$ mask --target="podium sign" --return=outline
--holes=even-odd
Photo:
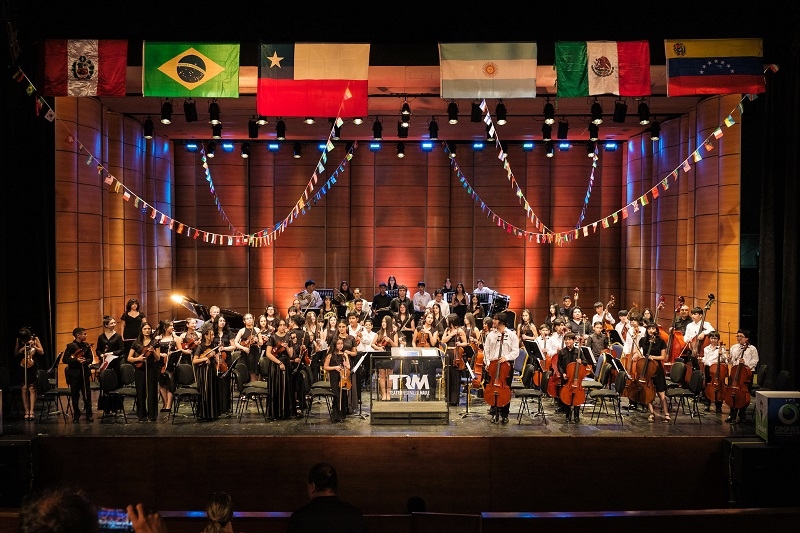
[[[756,391],[756,399],[755,418],[756,434],[769,444],[795,442],[800,442],[800,392],[784,391]]]

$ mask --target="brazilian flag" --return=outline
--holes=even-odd
[[[144,41],[143,46],[143,96],[164,97],[239,97],[239,67],[240,45],[231,43],[180,43],[148,42]]]

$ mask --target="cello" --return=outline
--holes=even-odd
[[[582,384],[583,379],[586,377],[587,373],[586,365],[582,364],[579,357],[578,361],[570,362],[565,370],[565,374],[570,376],[568,382],[562,385],[559,394],[561,400],[567,407],[577,407],[583,404],[586,398],[586,394]]]
[[[722,402],[726,395],[726,382],[728,375],[728,366],[724,362],[725,359],[724,344],[720,342],[719,349],[719,354],[717,362],[711,365],[709,369],[710,380],[706,383],[705,392],[706,397],[712,402]]]
[[[499,362],[499,357],[502,353],[503,341],[505,337],[505,331],[500,335],[498,359],[495,359],[490,362],[487,371],[491,378],[484,388],[484,400],[495,408],[494,420],[496,421],[499,416],[499,411],[498,407],[510,404],[512,390],[507,382],[507,380],[512,367],[508,361]]]
[[[747,385],[752,379],[752,371],[745,363],[742,357],[739,362],[730,373],[727,387],[724,394],[724,402],[732,409],[744,409],[749,405],[751,397],[749,389]],[[745,352],[743,348],[742,354]]]
[[[470,344],[475,354],[474,369],[473,368],[474,377],[471,383],[472,388],[481,388],[482,384],[482,376],[484,365],[484,352],[482,348],[479,348],[477,343],[473,340]]]
[[[685,347],[685,343],[683,334],[674,328],[680,308],[684,305],[685,301],[684,296],[679,296],[677,302],[673,318],[671,331],[667,343],[667,353],[669,362],[674,363],[682,353]]]
[[[658,361],[651,359],[650,355],[654,338],[650,338],[649,344],[648,353],[636,362],[636,377],[627,385],[627,396],[631,402],[644,405],[651,403],[655,397],[656,391],[652,379],[656,374],[658,365]]]

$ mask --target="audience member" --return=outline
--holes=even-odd
[[[348,532],[361,533],[367,531],[362,511],[355,506],[339,499],[337,495],[338,483],[338,476],[333,466],[327,463],[317,463],[310,468],[307,481],[307,492],[311,501],[293,512],[290,518],[287,533],[315,533],[322,532],[329,533]]]
[[[24,533],[69,533],[80,532],[99,533],[98,512],[96,506],[81,489],[66,487],[58,487],[40,493],[28,495],[22,503],[20,514],[20,525],[19,532]]]
[[[231,521],[234,513],[233,508],[232,499],[230,495],[224,492],[217,492],[212,494],[206,507],[206,513],[208,521],[203,533],[234,533]]]

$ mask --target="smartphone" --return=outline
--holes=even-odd
[[[134,532],[133,526],[127,515],[127,511],[124,509],[98,508],[99,529],[101,533],[112,532],[118,533],[123,532]]]

